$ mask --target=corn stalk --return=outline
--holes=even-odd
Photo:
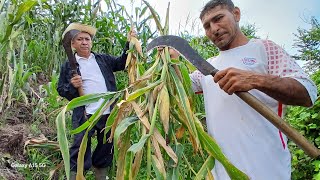
[[[7,10],[1,11],[0,18],[0,58],[1,62],[0,69],[0,114],[4,109],[5,107],[10,108],[13,99],[21,99],[28,104],[27,95],[23,89],[27,83],[29,76],[33,73],[31,69],[26,69],[24,66],[24,62],[25,40],[22,34],[23,30],[21,21],[22,23],[24,20],[23,15],[29,11],[35,6],[37,5],[37,1],[28,0],[23,2],[18,5],[18,2],[10,3],[5,4]],[[1,9],[3,9],[5,1],[1,1]],[[18,56],[19,62],[15,61],[17,57],[16,52],[19,52]],[[19,46],[17,45],[22,43],[19,50]]]
[[[95,101],[99,98],[103,98],[108,99],[112,97],[121,97],[117,105],[112,111],[106,124],[105,133],[111,130],[111,136],[109,140],[114,139],[114,155],[117,168],[116,179],[122,180],[137,179],[142,166],[146,169],[144,179],[179,179],[183,178],[183,172],[181,172],[181,163],[188,164],[193,174],[194,179],[213,178],[210,172],[214,165],[214,158],[223,164],[231,179],[248,179],[248,177],[229,162],[213,138],[206,133],[201,123],[197,117],[191,104],[192,100],[191,82],[188,73],[187,67],[176,59],[171,59],[168,48],[167,47],[155,54],[153,61],[147,62],[139,41],[135,38],[131,38],[126,65],[128,70],[129,82],[129,86],[122,91],[97,95],[85,96],[72,100],[64,110],[59,115],[57,119],[58,131],[58,138],[62,148],[66,170],[69,162],[67,150],[68,146],[63,125],[64,121],[64,113],[68,110]],[[195,154],[200,154],[204,161],[202,167],[196,172],[193,167],[188,161],[184,154],[183,140],[191,142]],[[87,122],[71,132],[78,133],[84,130],[89,131],[97,121],[99,116],[109,104],[104,104]],[[86,146],[87,135],[82,141],[78,159],[77,179],[83,179],[83,159]],[[158,18],[157,14],[149,4],[144,1],[150,10],[157,25],[158,31],[162,34],[167,34],[169,30],[168,26],[169,16],[167,12],[165,27],[162,27]],[[209,157],[204,157],[204,150],[208,153]]]
[[[128,96],[126,96],[118,108],[124,105],[133,107],[132,112],[127,116],[136,116],[141,120],[130,123],[126,123],[129,127],[136,123],[138,124],[142,122],[143,126],[138,126],[142,132],[147,132],[140,135],[140,140],[136,143],[130,146],[128,141],[122,146],[127,147],[125,161],[117,161],[119,165],[126,168],[117,170],[124,173],[117,173],[117,179],[135,179],[135,178],[132,165],[136,159],[135,155],[143,152],[143,147],[147,148],[147,179],[152,178],[150,165],[151,166],[157,179],[178,179],[182,177],[174,176],[178,174],[176,170],[181,160],[180,155],[182,151],[176,138],[173,133],[169,133],[169,131],[182,130],[176,126],[181,125],[187,132],[185,133],[192,144],[195,153],[200,153],[203,149],[207,151],[210,156],[221,162],[232,179],[249,179],[246,175],[230,163],[224,155],[214,139],[205,132],[199,120],[195,115],[188,97],[188,93],[192,93],[183,85],[190,84],[190,80],[187,76],[182,77],[180,67],[185,66],[176,61],[171,60],[168,48],[164,48],[164,50],[158,53],[155,60],[150,69],[142,73],[138,70],[139,68],[138,64],[142,62],[143,56],[139,43],[135,38],[130,41],[134,46],[134,50],[129,52],[127,62],[130,84],[133,88],[129,90]],[[168,34],[169,30],[169,3],[167,11],[165,26],[162,27],[158,18],[157,14],[145,0],[144,3],[148,6],[155,21],[160,34]],[[149,91],[146,91],[138,97],[130,98],[131,95],[144,88],[138,87],[140,86],[134,83],[138,80],[147,78],[147,85]],[[197,177],[205,176],[212,168],[212,158],[204,165]],[[114,143],[117,144],[122,143],[121,136],[117,134]],[[174,163],[168,164],[164,163],[167,156]],[[116,146],[115,151],[122,150],[121,146]],[[126,131],[130,132],[131,128],[121,132],[127,135]],[[155,83],[159,84],[153,87],[149,87]],[[112,126],[119,126],[115,122]]]

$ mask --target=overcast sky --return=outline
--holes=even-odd
[[[320,0],[233,0],[234,4],[239,7],[240,7],[242,15],[240,25],[253,24],[257,27],[257,35],[262,38],[268,38],[273,41],[282,46],[292,55],[296,53],[296,49],[292,49],[295,37],[292,33],[297,33],[297,29],[300,27],[306,29],[310,29],[310,25],[308,23],[313,15],[320,21]],[[200,12],[205,3],[210,0],[147,0],[155,9],[160,15],[164,21],[167,6],[170,1],[170,34],[177,34],[180,25],[180,30],[186,30],[195,34],[204,35],[199,17]],[[134,12],[131,2],[132,0],[117,0],[118,3],[126,6],[128,12],[130,13]],[[133,6],[141,6],[141,0],[133,0],[134,3]],[[190,29],[191,26],[196,27],[194,31]],[[187,23],[185,21],[189,19]]]

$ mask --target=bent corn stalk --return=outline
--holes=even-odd
[[[118,135],[114,143],[123,145],[126,149],[125,162],[118,161],[125,155],[119,153],[124,151],[120,147],[115,148],[117,162],[119,167],[127,167],[120,170],[125,172],[116,179],[135,179],[137,171],[137,166],[141,167],[141,154],[146,154],[147,166],[147,179],[151,179],[154,175],[157,179],[178,179],[184,177],[177,174],[184,174],[179,172],[179,167],[182,163],[183,158],[179,157],[184,148],[173,148],[182,146],[173,133],[168,132],[181,131],[182,127],[187,131],[182,135],[189,139],[196,154],[204,150],[212,157],[221,162],[232,179],[249,179],[246,175],[231,164],[224,155],[214,139],[205,132],[191,105],[190,90],[191,81],[187,75],[185,66],[171,59],[168,48],[165,48],[161,51],[157,52],[152,63],[147,66],[144,60],[145,55],[141,53],[141,46],[137,39],[131,39],[130,44],[131,44],[127,61],[128,74],[130,85],[127,95],[119,105],[119,109],[128,102],[132,108],[125,118],[137,116],[140,119],[130,124],[130,128],[126,128],[122,135]],[[148,3],[143,1],[148,6],[161,34],[168,34],[168,12],[166,19],[165,27],[162,27],[156,13]],[[210,171],[212,168],[212,163],[204,163],[200,173],[203,176],[212,177]],[[128,134],[138,134],[135,141],[138,142],[132,144],[125,140]],[[138,70],[143,62],[147,71]],[[115,131],[120,127],[116,124],[112,125],[117,127]],[[166,161],[173,161],[167,165]],[[119,168],[117,175],[121,174]],[[194,174],[194,178],[200,175]],[[138,160],[133,162],[134,158]],[[142,80],[143,82],[135,83]],[[175,111],[169,110],[174,108]]]
[[[192,97],[190,89],[191,84],[186,67],[183,63],[170,58],[169,49],[165,48],[161,51],[157,52],[150,62],[145,61],[147,56],[143,54],[140,42],[135,38],[131,38],[128,53],[126,64],[129,80],[129,86],[123,91],[114,93],[113,96],[117,96],[121,97],[116,106],[111,113],[106,124],[105,133],[111,130],[111,136],[109,140],[114,139],[114,160],[117,168],[116,179],[120,180],[135,179],[138,177],[139,173],[145,173],[144,179],[180,179],[184,177],[181,166],[183,164],[190,164],[186,158],[181,158],[185,148],[183,146],[186,141],[191,143],[194,153],[204,154],[205,150],[210,157],[199,156],[203,159],[202,167],[197,172],[192,169],[193,177],[199,179],[203,177],[210,179],[213,177],[210,172],[213,166],[214,162],[213,158],[221,162],[228,173],[231,179],[249,179],[246,175],[231,164],[224,155],[214,139],[205,132],[199,119],[196,117],[194,109],[191,105]],[[166,19],[165,28],[162,27],[158,18],[157,14],[149,4],[144,1],[151,12],[159,30],[162,35],[168,33],[168,12]],[[61,132],[59,140],[63,144],[64,160],[67,166],[69,159],[66,149],[67,145],[65,133],[65,128]],[[91,102],[99,96],[90,97],[92,99],[86,101],[86,96],[70,102],[73,106],[80,105]],[[71,108],[67,107],[61,112],[57,121],[60,127],[64,126],[64,113]],[[77,133],[92,126],[96,121],[95,119],[87,123],[84,127],[72,131]],[[79,157],[79,163],[83,163],[82,155],[85,150],[84,144]],[[83,178],[83,169],[78,169],[78,177]],[[142,165],[145,171],[141,172]],[[109,93],[108,99],[112,97]],[[177,133],[180,137],[175,137]],[[81,100],[81,103],[75,103]]]

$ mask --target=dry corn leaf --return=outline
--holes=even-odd
[[[166,152],[172,159],[175,163],[176,166],[178,162],[178,159],[175,153],[169,145],[168,147],[165,140],[156,128],[153,135],[160,145],[164,148]],[[141,116],[142,112],[143,113],[139,106],[136,102],[132,102],[133,109],[134,109],[139,118],[143,124],[147,129],[150,129],[150,124],[147,117],[145,116]]]
[[[169,129],[169,125],[170,109],[170,99],[168,91],[166,86],[162,86],[164,87],[160,90],[159,97],[157,98],[160,98],[159,105],[160,118],[164,127],[165,133],[168,134]]]
[[[184,126],[180,126],[182,127],[178,128],[175,134],[175,135],[177,139],[181,139],[183,137],[185,130]]]

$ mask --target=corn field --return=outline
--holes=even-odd
[[[170,4],[168,4],[166,17],[160,17],[150,4],[143,0],[139,1],[141,6],[135,8],[132,16],[123,5],[118,4],[116,0],[94,1],[67,0],[63,1],[49,0],[0,0],[0,119],[0,127],[6,128],[8,124],[26,124],[28,131],[35,136],[22,135],[18,142],[20,150],[1,147],[1,143],[8,143],[13,141],[0,141],[0,169],[6,164],[17,164],[40,163],[46,167],[18,168],[12,173],[6,174],[0,171],[0,179],[17,179],[21,178],[32,179],[70,179],[69,146],[73,135],[85,130],[86,134],[82,141],[78,158],[77,179],[93,179],[92,172],[85,172],[83,168],[84,155],[88,139],[87,135],[89,131],[97,122],[103,111],[108,108],[112,103],[116,103],[105,126],[105,135],[109,130],[112,136],[104,141],[114,140],[114,159],[109,178],[118,179],[213,179],[210,172],[214,165],[215,160],[221,162],[232,179],[249,179],[246,175],[230,163],[212,137],[206,133],[202,95],[195,95],[191,88],[191,81],[188,74],[196,69],[192,64],[180,57],[176,59],[171,59],[168,47],[161,49],[155,49],[151,52],[146,52],[146,46],[149,41],[158,36],[170,34],[169,23]],[[56,90],[60,65],[67,59],[61,43],[61,34],[70,22],[79,22],[92,25],[97,28],[98,32],[93,40],[93,51],[111,54],[116,56],[120,54],[126,42],[126,35],[128,31],[133,29],[138,32],[138,38],[130,38],[130,46],[125,71],[116,73],[118,91],[99,94],[92,94],[79,97],[69,102],[59,96]],[[71,129],[71,109],[97,101],[102,98],[104,102],[98,111],[90,117],[86,123],[76,129]],[[203,58],[209,58],[218,53],[217,49],[210,44],[210,40],[202,36],[195,37],[185,32],[178,35],[187,39]],[[246,29],[249,37],[255,37],[255,28],[247,25]],[[12,137],[20,137],[15,131],[11,131]],[[48,132],[44,133],[43,125],[47,127]]]

